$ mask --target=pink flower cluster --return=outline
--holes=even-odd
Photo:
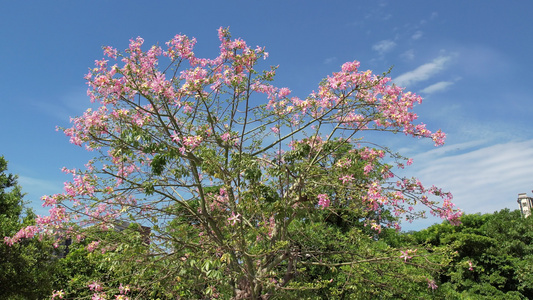
[[[323,194],[319,194],[318,196],[317,194],[318,201],[318,205],[322,207],[323,209],[329,207],[331,202],[328,196],[329,195]]]
[[[102,291],[102,285],[99,283],[95,281],[94,281],[88,285],[88,286],[91,291],[94,291],[98,292]]]
[[[413,124],[418,117],[412,110],[415,104],[420,104],[423,98],[410,92],[403,92],[402,88],[390,84],[391,78],[374,76],[370,70],[362,72],[358,70],[360,63],[355,61],[343,64],[340,72],[335,73],[327,78],[326,84],[321,85],[317,92],[313,92],[304,101],[297,97],[287,98],[290,92],[288,88],[278,89],[274,88],[266,89],[270,100],[267,107],[272,109],[281,114],[292,114],[293,123],[296,124],[308,114],[313,118],[322,120],[327,119],[335,120],[357,130],[375,130],[402,131],[407,135],[431,138],[438,145],[443,145],[446,134],[439,130],[433,133],[427,129],[425,124]],[[376,126],[370,129],[367,125],[373,121]],[[375,107],[371,110],[359,109],[363,107]]]
[[[426,188],[418,179],[414,178],[410,179],[404,179],[396,182],[396,186],[407,193],[422,195],[419,199],[422,204],[429,208],[432,215],[438,216],[449,221],[452,224],[460,224],[459,218],[463,215],[462,211],[456,209],[454,204],[451,201],[453,197],[451,193],[441,191],[443,190],[432,185],[430,188]],[[426,194],[432,195],[443,199],[442,205],[440,207],[438,202],[430,200]]]
[[[88,244],[86,248],[88,252],[93,252],[98,246],[100,242],[101,241],[92,241],[92,242]]]
[[[39,228],[36,226],[28,226],[21,229],[12,237],[4,237],[4,241],[7,245],[11,246],[15,243],[21,240],[21,239],[32,238],[39,232]]]

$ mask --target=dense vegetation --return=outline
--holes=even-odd
[[[445,222],[421,231],[410,234],[411,241],[417,244],[423,244],[438,247],[448,246],[455,253],[452,263],[447,267],[443,269],[439,279],[441,292],[451,298],[458,299],[533,299],[533,236],[533,218],[522,218],[519,210],[506,209],[490,214],[476,214],[466,215],[461,218],[462,224],[458,226],[453,226]]]
[[[354,215],[332,215],[324,211],[320,218],[326,222],[311,220],[295,225],[309,233],[300,235],[306,239],[295,240],[298,244],[309,243],[319,252],[325,249],[339,252],[337,261],[335,257],[321,265],[302,257],[302,267],[295,272],[294,285],[302,288],[286,291],[280,298],[326,299],[533,299],[533,289],[530,284],[533,280],[533,218],[523,219],[518,210],[505,209],[491,214],[475,214],[465,215],[461,218],[462,224],[457,226],[445,222],[417,232],[399,233],[392,229],[385,229],[379,234],[358,222],[359,217]],[[0,299],[41,299],[50,297],[54,291],[62,290],[68,299],[90,298],[100,282],[107,281],[111,278],[117,278],[115,293],[148,299],[168,299],[179,284],[198,285],[198,295],[188,294],[184,298],[196,298],[203,293],[209,278],[204,278],[202,268],[210,268],[216,271],[216,266],[199,265],[197,274],[182,274],[177,278],[170,278],[163,272],[171,261],[154,260],[149,268],[138,268],[135,261],[135,255],[147,250],[147,244],[138,234],[135,225],[131,225],[124,231],[131,230],[130,234],[124,235],[111,231],[96,233],[118,239],[130,236],[129,248],[113,249],[91,252],[89,239],[70,245],[67,252],[64,245],[56,249],[52,247],[52,240],[29,239],[12,246],[0,244]],[[0,157],[0,226],[2,237],[12,235],[22,226],[33,222],[34,215],[31,210],[24,208],[23,195],[14,175],[7,173],[7,162]],[[149,290],[135,290],[136,282],[157,278]],[[335,264],[347,253],[356,253],[355,264]],[[403,249],[411,258],[401,257],[395,249]],[[432,290],[428,278],[435,278],[436,290]],[[225,298],[222,290],[213,296]]]
[[[51,294],[52,286],[51,274],[55,274],[54,252],[51,241],[47,240],[40,241],[36,239],[30,239],[11,246],[0,242],[0,299],[40,299]],[[23,227],[34,223],[35,216],[32,210],[24,206],[22,190],[17,181],[17,176],[7,173],[7,161],[0,155],[0,238],[9,237],[13,235]]]

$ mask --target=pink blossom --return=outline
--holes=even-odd
[[[396,231],[398,232],[402,229],[401,228],[398,222],[394,222],[394,224],[393,224]]]
[[[168,50],[163,55],[173,58],[194,58],[193,48],[196,43],[196,39],[193,38],[191,39],[184,35],[176,35],[172,40],[166,43]]]
[[[364,168],[364,173],[367,174],[371,171],[373,170],[373,165],[369,163],[370,164],[366,164]]]
[[[119,287],[119,292],[122,294],[126,294],[131,290],[129,285],[124,286],[123,284],[122,286],[122,282]]]
[[[329,195],[323,194],[319,194],[318,196],[317,194],[318,201],[319,199],[318,204],[320,207],[321,205],[323,209],[329,207],[330,205],[330,200],[328,196]]]
[[[371,229],[372,229],[378,232],[379,233],[381,233],[382,229],[382,228],[381,224],[379,224],[374,221],[372,221],[371,224]]]
[[[52,197],[45,195],[46,196],[42,196],[41,199],[43,202],[42,206],[44,207],[47,206],[52,206],[57,204],[57,199],[56,197]]]
[[[435,281],[431,279],[431,280],[426,278],[426,280],[428,283],[428,288],[432,289],[433,290],[437,289],[438,287],[435,283]]]
[[[15,243],[19,242],[21,239],[32,238],[39,232],[39,228],[36,226],[31,225],[33,226],[28,226],[21,229],[12,237],[4,237],[4,241],[7,245],[11,246]]]
[[[404,251],[400,251],[401,253],[400,259],[401,258],[403,258],[405,262],[410,259],[412,259],[412,257],[411,255],[416,253],[417,249],[413,250],[412,249],[408,249]]]
[[[354,180],[354,179],[353,175],[346,175],[339,178],[339,180],[341,180],[344,185],[346,182],[350,182]]]
[[[94,241],[92,242],[88,245],[87,246],[86,248],[88,252],[92,252],[96,249],[100,242],[98,241]]]
[[[54,290],[52,295],[52,299],[56,299],[57,296],[59,299],[63,299],[63,297],[65,294],[66,293],[62,290],[60,290],[58,291]]]
[[[229,135],[231,134],[227,132],[225,133],[224,134],[220,136],[223,141],[227,141],[229,140],[231,135]]]
[[[98,282],[94,281],[92,283],[87,286],[89,287],[91,291],[95,291],[97,292],[102,291],[102,286]]]
[[[274,216],[270,216],[267,223],[266,221],[265,224],[265,225],[268,229],[268,236],[271,237],[273,233],[275,225],[276,225],[275,218]]]
[[[342,71],[345,72],[356,72],[360,65],[360,62],[356,61],[352,61],[354,62],[347,62],[342,65]]]
[[[190,105],[186,104],[182,107],[183,113],[187,114],[191,112],[192,112],[193,108]]]
[[[291,93],[290,89],[283,87],[285,88],[280,88],[278,92],[278,96],[279,98],[283,98],[290,94]]]
[[[103,46],[104,52],[104,54],[111,58],[116,59],[117,55],[117,49],[115,49],[109,46],[105,46],[104,48]]]
[[[350,159],[342,159],[344,160],[339,160],[336,164],[336,166],[341,167],[350,167],[352,164],[352,160]],[[352,175],[351,175],[352,177],[354,176]]]
[[[187,147],[192,150],[196,148],[202,141],[203,139],[202,137],[198,135],[199,136],[189,136],[182,140],[183,144]]]
[[[91,300],[106,300],[106,294],[104,293],[94,293],[92,297],[91,296]]]
[[[241,217],[240,213],[236,214],[234,213],[236,212],[232,212],[232,216],[227,219],[227,220],[231,222],[231,225],[235,225],[236,223],[236,222],[240,221],[240,215]]]
[[[438,131],[431,135],[432,138],[435,143],[436,146],[440,146],[443,145],[446,137],[446,134],[444,133],[439,129]]]

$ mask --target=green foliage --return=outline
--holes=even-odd
[[[82,239],[78,242],[74,242],[69,246],[67,255],[57,261],[57,269],[53,276],[54,286],[58,289],[62,289],[69,298],[76,299],[90,298],[96,291],[90,289],[89,285],[96,283],[101,285],[105,284],[108,295],[119,295],[121,286],[128,286],[131,290],[127,295],[135,299],[167,299],[166,296],[173,287],[172,280],[162,275],[160,271],[167,267],[168,260],[159,260],[153,259],[139,267],[138,258],[148,254],[149,247],[143,235],[142,228],[137,224],[130,224],[126,226],[117,226],[117,230],[108,231],[93,227],[84,229]],[[94,242],[99,242],[98,250],[92,250],[90,246]],[[115,240],[116,244],[105,243],[106,240]],[[142,283],[142,289],[138,286]]]
[[[505,209],[493,214],[478,215],[480,214],[466,215],[461,218],[462,223],[459,227],[445,223],[411,234],[416,242],[439,247],[450,246],[456,254],[453,262],[442,274],[440,278],[443,293],[454,299],[533,299],[532,275],[533,267],[533,218],[522,218],[518,210],[512,211]]]
[[[24,207],[23,196],[21,188],[17,183],[17,176],[7,173],[7,161],[0,155],[0,236],[2,240],[0,244],[0,299],[41,299],[51,294],[52,290],[52,282],[49,275],[54,272],[56,265],[56,260],[53,255],[54,250],[49,240],[40,241],[36,239],[26,240],[20,243],[9,246],[3,242],[4,237],[11,237],[23,227],[34,224],[35,215],[31,209]]]
[[[410,236],[391,229],[385,229],[379,234],[362,224],[363,215],[353,210],[336,210],[337,214],[326,210],[312,218],[306,218],[293,222],[289,228],[292,258],[285,264],[279,267],[290,269],[293,263],[294,272],[282,277],[272,276],[272,283],[289,281],[281,290],[277,290],[273,299],[434,299],[439,292],[428,288],[428,281],[433,279],[450,260],[448,248],[424,247],[413,246],[414,239]],[[412,257],[408,259],[400,258],[402,251],[412,251]]]

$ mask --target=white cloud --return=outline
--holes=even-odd
[[[413,169],[407,171],[419,178],[425,185],[435,185],[451,192],[454,196],[454,203],[467,214],[478,213],[490,213],[506,208],[513,210],[518,208],[516,201],[518,193],[529,193],[533,188],[533,140],[518,142],[510,142],[479,147],[485,141],[476,141],[443,147],[414,157]],[[405,224],[404,229],[417,229],[436,223],[441,223],[440,219],[432,217],[428,220],[411,224]]]
[[[437,12],[433,12],[429,17],[429,21],[433,21],[438,17],[438,13]],[[428,20],[424,19],[420,21],[420,25],[424,25],[429,22],[428,21]]]
[[[62,186],[61,182],[25,176],[18,176],[19,183],[23,188],[26,192],[30,193],[36,190],[40,191],[43,193],[48,193],[52,194],[55,193],[62,192]],[[37,197],[39,198],[44,195],[38,195]]]
[[[324,61],[324,64],[330,64],[336,61],[337,61],[337,57],[328,57],[330,58],[326,58]]]
[[[411,37],[413,40],[417,40],[421,38],[423,36],[423,32],[422,31],[418,31],[414,33]]]
[[[411,85],[420,81],[424,81],[441,71],[445,68],[447,63],[451,61],[452,56],[439,56],[431,62],[422,65],[413,70],[400,75],[393,80],[396,84],[405,87]]]
[[[436,83],[429,86],[421,90],[420,92],[426,94],[431,94],[437,92],[442,91],[446,89],[454,83],[450,81],[442,81],[437,83]]]
[[[396,45],[397,44],[393,41],[391,40],[383,40],[377,43],[372,46],[372,49],[376,51],[381,55],[382,55],[392,50]]]
[[[485,213],[509,207],[514,210],[518,193],[530,191],[533,187],[533,140],[518,142],[510,142],[502,144],[497,144],[471,150],[466,152],[462,151],[458,153],[424,160],[423,165],[419,172],[419,176],[425,181],[441,186],[453,193],[456,204],[468,213],[480,212]],[[458,145],[452,145],[448,148],[454,148]]]
[[[407,60],[413,60],[415,58],[415,54],[414,49],[409,49],[411,50],[408,50],[400,55],[400,57],[401,57]]]

